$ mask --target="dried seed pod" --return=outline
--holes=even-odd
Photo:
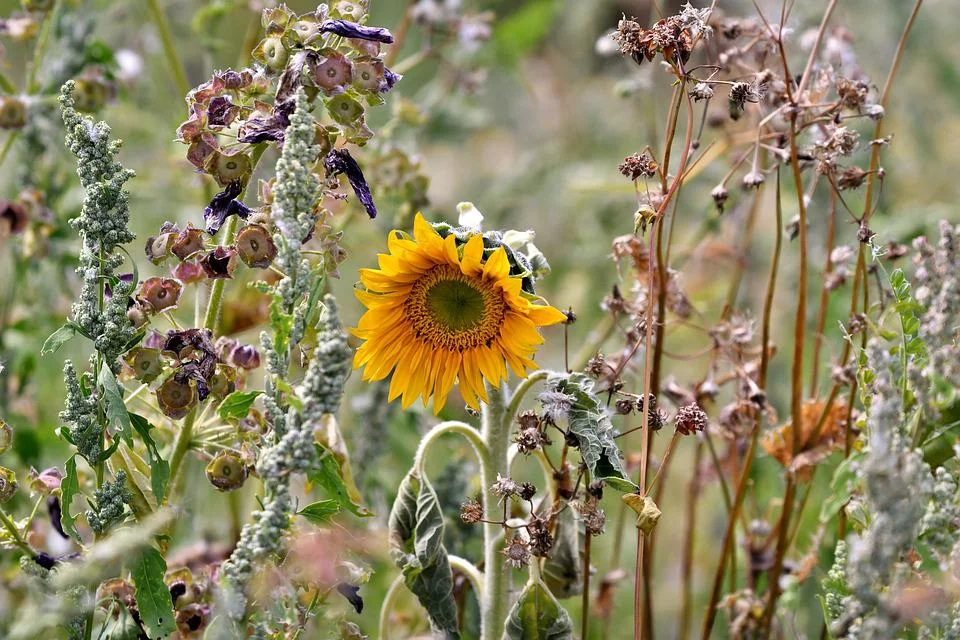
[[[230,491],[240,488],[245,482],[247,475],[247,469],[241,457],[233,452],[223,451],[218,454],[208,465],[205,470],[208,481],[216,488],[221,491]]]
[[[27,229],[29,219],[26,209],[18,203],[4,200],[0,200],[0,237],[10,234],[16,235],[21,233]]]
[[[207,276],[212,279],[231,279],[237,266],[237,251],[229,247],[218,246],[213,250],[205,254],[200,260],[200,264]]]
[[[259,352],[254,346],[238,344],[231,350],[229,358],[230,362],[236,366],[245,369],[250,370],[258,368],[261,363],[261,357]]]
[[[54,492],[60,489],[63,476],[62,472],[56,467],[50,467],[41,472],[31,469],[28,479],[31,491],[49,496]]]
[[[650,533],[656,525],[661,515],[660,510],[651,497],[634,494],[624,494],[621,499],[627,506],[637,514],[636,526],[646,534]]]
[[[312,81],[329,96],[341,93],[350,85],[354,78],[353,69],[353,63],[343,54],[333,49],[325,49],[320,52],[320,60],[310,69]]]
[[[158,377],[163,372],[163,361],[159,349],[139,347],[130,351],[125,358],[130,367],[133,369],[135,377],[142,382],[150,382]]]
[[[149,237],[145,246],[145,253],[147,258],[154,264],[160,264],[172,253],[172,249],[177,239],[178,233],[173,231],[163,232],[157,235]]]
[[[25,126],[26,122],[27,108],[26,102],[21,98],[14,96],[5,96],[0,99],[0,129],[19,129]]]
[[[240,231],[236,238],[235,246],[240,258],[247,266],[255,268],[266,268],[271,265],[277,254],[277,248],[268,230],[259,224],[249,224]]]
[[[221,400],[231,393],[236,390],[236,370],[228,365],[218,364],[213,375],[208,382],[210,394],[219,400]]]
[[[199,263],[191,261],[184,261],[177,264],[172,273],[173,276],[185,284],[195,284],[202,281],[206,278],[206,274]]]
[[[205,171],[213,176],[221,187],[225,187],[230,184],[236,182],[245,183],[252,172],[252,164],[249,156],[243,153],[227,154],[221,151],[215,151],[206,161],[204,167]]]
[[[185,260],[193,254],[203,249],[203,231],[188,224],[187,228],[179,232],[171,247],[171,252],[181,260]]]
[[[354,64],[352,85],[361,92],[378,93],[385,89],[385,67],[383,61],[375,59],[358,59]]]
[[[137,294],[138,301],[145,306],[147,310],[157,313],[177,306],[183,289],[183,284],[178,280],[170,278],[151,277],[142,283]]]
[[[182,638],[195,637],[207,626],[210,615],[210,609],[209,605],[198,603],[192,603],[177,610],[175,620],[179,634]]]
[[[182,419],[197,404],[198,400],[196,389],[188,381],[178,382],[174,377],[170,377],[159,387],[156,393],[159,407],[164,414],[173,419]]]
[[[0,505],[8,502],[16,493],[18,489],[18,485],[15,473],[11,470],[4,467],[0,467]]]
[[[0,419],[0,454],[4,453],[11,447],[13,440],[13,431],[9,424]]]

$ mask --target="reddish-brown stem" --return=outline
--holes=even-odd
[[[701,635],[702,640],[708,640],[715,620],[717,607],[725,573],[727,556],[731,553],[734,532],[745,495],[753,460],[757,449],[760,421],[759,415],[752,431],[749,445],[739,477],[731,512],[729,516],[721,546],[720,557],[714,576],[710,597]],[[779,270],[780,255],[782,246],[782,213],[779,168],[777,172],[775,245],[767,283],[762,322],[762,343],[761,362],[758,377],[758,386],[765,391],[769,356],[770,327],[775,288]]]
[[[692,604],[691,596],[692,588],[692,573],[696,524],[697,500],[699,496],[700,488],[699,468],[702,456],[703,443],[698,439],[695,449],[691,475],[689,480],[686,501],[686,519],[681,567],[682,581],[682,600],[678,638],[688,638]]]
[[[833,271],[832,259],[831,255],[834,247],[837,206],[837,193],[835,189],[831,190],[826,245],[826,257],[818,311],[817,326],[814,336],[814,343],[812,361],[811,381],[809,395],[814,398],[818,392],[818,383],[819,361],[823,343],[828,301],[829,302],[828,277]]]

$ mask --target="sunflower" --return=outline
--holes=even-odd
[[[354,368],[364,367],[363,380],[378,381],[393,373],[389,393],[390,401],[402,395],[402,407],[407,408],[420,396],[426,406],[432,396],[435,414],[440,412],[454,383],[459,381],[461,394],[468,405],[478,410],[478,399],[487,402],[484,380],[496,387],[507,378],[507,366],[520,378],[538,367],[531,358],[543,339],[536,328],[565,321],[565,315],[551,306],[532,303],[529,295],[521,291],[522,277],[510,274],[511,266],[505,247],[499,246],[484,258],[484,238],[479,232],[459,244],[452,233],[443,238],[420,214],[415,215],[414,238],[395,230],[388,237],[388,254],[378,255],[379,269],[363,269],[360,274],[363,287],[355,292],[367,310],[352,333],[364,341],[355,355]]]

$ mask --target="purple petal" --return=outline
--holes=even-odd
[[[248,218],[252,210],[237,199],[243,189],[240,181],[234,181],[227,185],[225,189],[214,196],[210,203],[204,210],[204,217],[206,224],[206,230],[208,234],[213,235],[217,233],[224,222],[230,215],[237,215],[244,219]]]
[[[320,31],[332,33],[347,38],[356,38],[375,41],[387,44],[393,44],[394,38],[388,29],[380,27],[369,27],[345,20],[333,19],[324,21],[321,25]]]
[[[376,218],[377,211],[368,185],[360,167],[347,150],[343,149],[333,149],[324,159],[325,168],[328,174],[333,175],[345,173],[357,197],[366,210],[371,219]]]
[[[285,130],[289,124],[289,117],[292,113],[294,108],[294,101],[291,99],[275,105],[273,115],[267,118],[255,118],[245,121],[241,127],[237,140],[241,142],[253,144],[268,141],[282,142]]]

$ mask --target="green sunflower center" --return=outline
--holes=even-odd
[[[484,309],[483,294],[467,282],[459,280],[445,280],[437,283],[428,290],[426,296],[426,303],[435,320],[439,323],[453,330],[461,330],[475,327],[482,321]]]

